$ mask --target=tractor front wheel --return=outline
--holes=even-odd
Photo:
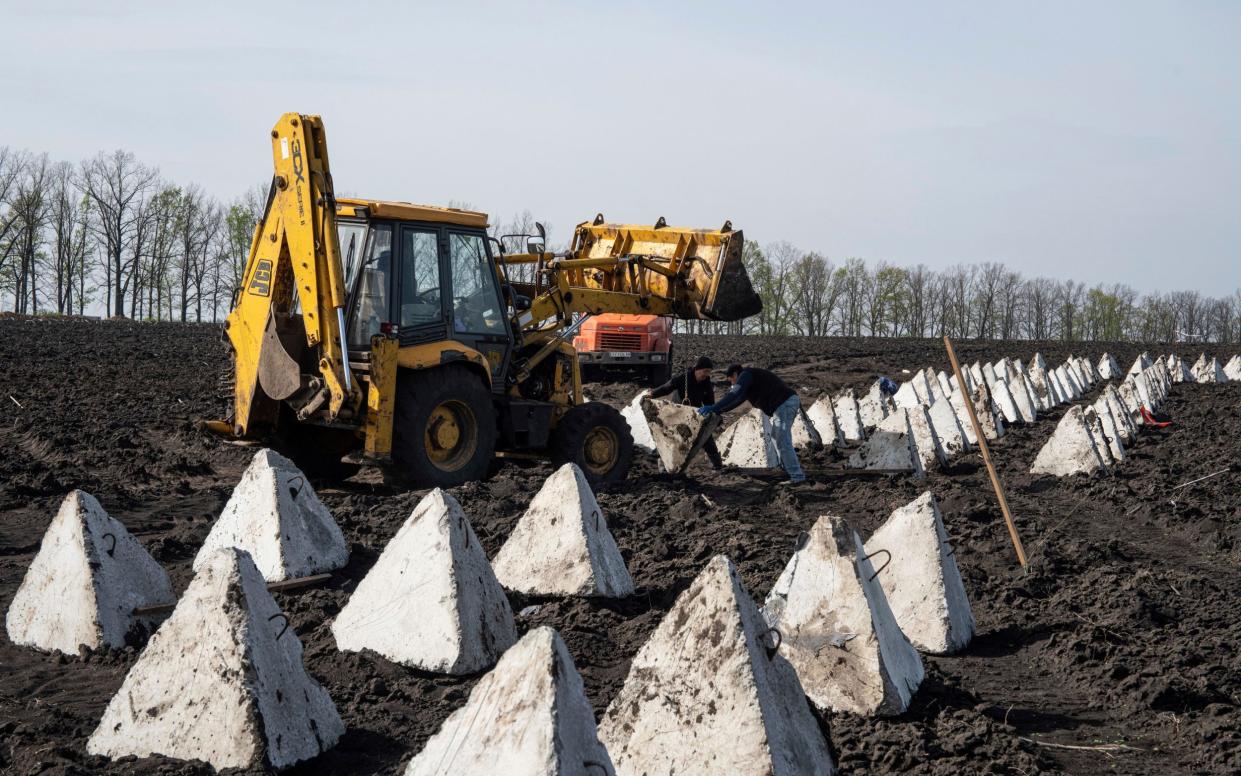
[[[633,439],[628,424],[617,410],[608,405],[596,402],[590,402],[570,408],[562,417],[551,435],[550,450],[553,463],[558,466],[571,462],[577,465],[593,485],[618,483],[626,478],[633,457]]]
[[[495,410],[490,393],[479,377],[460,366],[446,366],[422,371],[403,371],[398,378],[393,434],[393,459],[399,473],[417,485],[429,487],[447,487],[486,478],[494,452],[497,433]]]

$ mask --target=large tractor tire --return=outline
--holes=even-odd
[[[417,371],[402,371],[398,378],[393,434],[393,459],[397,475],[423,487],[446,487],[486,478],[494,454],[497,432],[495,410],[490,393],[481,378],[463,367],[451,365],[437,368]]]
[[[558,466],[571,462],[577,465],[593,485],[619,483],[626,478],[633,457],[633,439],[628,424],[618,411],[609,405],[596,402],[590,402],[572,408],[562,417],[552,433],[549,446],[553,463]]]

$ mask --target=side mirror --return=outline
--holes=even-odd
[[[527,242],[527,252],[531,254],[542,254],[545,250],[545,243],[537,242],[533,239],[529,239]]]
[[[529,297],[522,295],[515,295],[513,301],[513,306],[516,311],[521,312],[527,311],[531,308],[532,302]]]

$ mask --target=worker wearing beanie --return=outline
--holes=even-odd
[[[714,388],[711,381],[713,363],[711,359],[702,355],[693,366],[687,369],[685,373],[673,376],[669,381],[653,389],[649,395],[653,398],[660,398],[676,392],[679,402],[698,408],[714,404],[715,400]],[[708,439],[703,448],[714,469],[718,470],[722,468],[722,460],[714,439]]]

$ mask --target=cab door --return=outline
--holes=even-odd
[[[450,227],[445,229],[443,235],[451,295],[449,302],[449,323],[450,337],[477,350],[487,358],[491,368],[493,390],[502,393],[505,386],[504,378],[512,348],[512,339],[498,279],[485,235],[481,232],[458,230]]]
[[[447,340],[449,314],[448,295],[445,291],[446,275],[441,254],[441,230],[434,226],[409,225],[401,224],[399,228],[400,271],[397,278],[395,317],[401,346]]]

